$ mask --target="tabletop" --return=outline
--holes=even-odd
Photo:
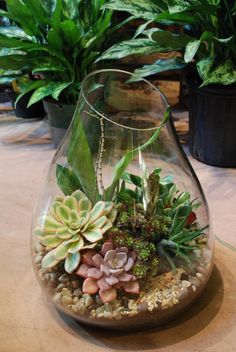
[[[0,352],[39,352],[118,351],[135,351],[200,352],[236,351],[235,335],[236,331],[236,306],[235,302],[236,282],[236,215],[236,170],[208,166],[188,157],[201,183],[209,205],[213,230],[216,236],[214,266],[212,275],[200,299],[185,313],[175,320],[161,327],[139,332],[119,332],[100,330],[80,325],[68,317],[60,315],[46,300],[33,272],[30,255],[30,230],[33,208],[43,186],[48,166],[55,152],[49,140],[45,121],[30,120],[32,121],[0,120],[0,237],[1,241],[0,252]]]

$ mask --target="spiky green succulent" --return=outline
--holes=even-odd
[[[90,200],[86,197],[84,193],[77,189],[71,196],[65,196],[56,197],[47,213],[39,218],[39,225],[34,232],[44,246],[52,248],[44,257],[42,261],[42,268],[49,268],[54,266],[61,261],[65,259],[65,270],[69,273],[73,272],[79,265],[81,256],[79,251],[89,248],[93,248],[108,230],[112,227],[116,216],[116,212],[113,202],[98,201],[93,207]]]

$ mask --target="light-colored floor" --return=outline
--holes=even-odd
[[[226,246],[236,246],[236,169],[224,169],[208,166],[189,158],[198,176],[208,200],[214,232],[218,238],[216,242],[215,264],[212,276],[201,298],[189,311],[173,322],[161,328],[135,333],[120,333],[100,331],[80,326],[72,321],[60,316],[53,308],[48,306],[32,270],[30,254],[30,227],[33,208],[42,188],[48,166],[55,151],[49,141],[47,126],[46,122],[8,119],[1,119],[0,124],[0,267],[0,352],[69,352],[120,351],[215,352],[222,351],[227,352],[236,351],[235,335],[236,331],[236,302],[235,298],[236,288],[236,252]],[[219,241],[228,242],[223,244]]]

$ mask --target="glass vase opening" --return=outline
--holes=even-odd
[[[31,240],[33,263],[36,275],[47,296],[57,308],[82,323],[115,329],[138,328],[162,324],[178,315],[199,297],[211,274],[213,259],[213,237],[210,231],[207,204],[199,182],[177,140],[171,118],[170,107],[161,92],[149,82],[125,71],[108,69],[92,72],[82,83],[80,96],[71,125],[50,166],[45,188],[38,202],[33,219]]]

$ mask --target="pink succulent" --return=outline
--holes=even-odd
[[[136,277],[130,272],[135,262],[136,258],[135,252],[130,252],[127,247],[114,248],[113,243],[109,241],[104,243],[101,251],[99,254],[94,250],[88,250],[83,252],[81,261],[82,263],[79,267],[76,273],[81,277],[85,278],[82,289],[84,293],[94,294],[98,292],[101,299],[104,303],[110,302],[117,297],[117,289],[123,289],[125,292],[137,294],[139,293],[139,284]]]

